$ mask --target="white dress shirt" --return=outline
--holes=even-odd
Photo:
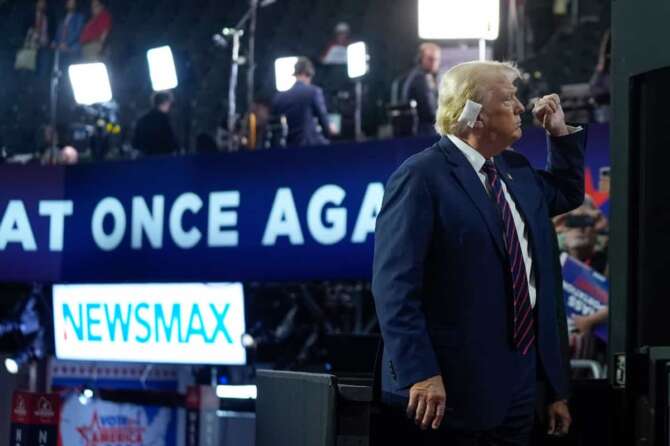
[[[505,183],[501,177],[500,181],[504,197],[507,202],[512,214],[515,228],[520,245],[525,268],[531,307],[535,307],[537,293],[535,283],[535,278],[532,272],[532,257],[528,238],[528,234],[525,223],[515,204],[514,200],[509,193]],[[463,153],[470,163],[477,174],[486,192],[490,195],[486,174],[482,171],[486,159],[479,152],[456,136],[452,135],[447,135],[451,142]]]

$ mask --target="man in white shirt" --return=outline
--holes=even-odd
[[[471,62],[451,68],[441,82],[436,128],[442,137],[437,144],[408,159],[389,179],[376,229],[373,292],[385,347],[382,374],[382,397],[387,403],[402,405],[419,428],[435,430],[445,445],[528,445],[534,414],[537,376],[547,381],[550,403],[547,408],[550,434],[567,434],[571,421],[567,403],[568,384],[561,352],[555,303],[559,292],[551,217],[581,205],[584,193],[583,168],[584,130],[567,127],[557,94],[540,98],[533,112],[547,131],[550,149],[548,171],[534,170],[525,158],[509,148],[522,135],[520,114],[525,110],[517,98],[514,82],[520,75],[514,66],[498,62]],[[416,441],[422,437],[415,429]]]

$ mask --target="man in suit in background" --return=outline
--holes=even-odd
[[[329,144],[327,136],[336,133],[335,129],[329,122],[324,96],[321,88],[311,84],[315,73],[314,67],[310,60],[301,56],[296,63],[294,71],[296,82],[289,90],[279,93],[273,101],[272,112],[274,116],[285,115],[287,119],[288,127],[287,145],[309,146]],[[318,128],[316,120],[321,129]]]
[[[549,392],[548,417],[550,434],[564,435],[571,423],[567,402],[568,386],[556,311],[557,276],[555,242],[550,217],[578,207],[584,198],[583,159],[585,131],[567,126],[558,95],[544,96],[532,111],[548,132],[549,160],[547,172],[533,169],[525,158],[509,148],[522,135],[520,114],[525,110],[517,98],[514,82],[520,75],[514,66],[498,62],[469,62],[452,68],[441,82],[436,128],[442,137],[438,143],[405,161],[388,181],[376,229],[373,292],[384,344],[382,371],[382,399],[390,405],[401,405],[417,427],[407,427],[413,444],[482,445],[528,445],[534,414],[537,377],[546,381]]]
[[[418,121],[419,119],[418,132],[421,135],[435,135],[435,129],[434,127],[437,107],[438,93],[438,88],[437,75],[439,71],[441,62],[441,49],[437,44],[427,42],[422,44],[419,48],[419,52],[417,57],[418,63],[416,67],[408,74],[403,84],[401,96],[402,102],[408,103],[412,100],[416,102]]]
[[[134,148],[140,151],[146,156],[174,154],[179,151],[179,145],[172,128],[169,115],[173,102],[173,97],[171,93],[167,91],[155,93],[152,98],[153,108],[146,114],[139,119],[136,125],[132,143]]]

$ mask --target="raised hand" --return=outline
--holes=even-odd
[[[535,103],[532,112],[535,118],[541,123],[543,128],[553,136],[563,136],[569,134],[567,126],[565,122],[565,116],[562,108],[560,99],[557,94],[550,94],[538,99]]]

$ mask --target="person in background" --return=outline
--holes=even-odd
[[[556,217],[554,221],[559,239],[560,249],[604,276],[608,275],[607,246],[608,220],[587,194],[582,205],[569,213]],[[604,306],[594,313],[582,316],[572,315],[570,342],[573,357],[577,359],[594,359],[602,363],[605,363],[606,344],[592,334],[594,327],[607,322],[609,314],[608,307]]]
[[[77,150],[71,146],[66,146],[58,150],[53,154],[49,151],[44,153],[40,160],[42,165],[73,165],[78,164],[79,160],[79,154]]]
[[[31,37],[35,45],[41,47],[48,45],[48,19],[46,10],[47,8],[47,4],[46,0],[37,0],[35,6],[35,12],[34,21],[31,27]]]
[[[37,0],[35,4],[35,12],[31,26],[29,27],[24,45],[26,47],[33,48],[36,50],[35,61],[35,72],[39,75],[44,74],[48,72],[48,59],[49,29],[47,10],[47,4],[46,0]]]
[[[101,0],[91,0],[91,11],[92,15],[86,24],[80,36],[80,42],[82,49],[82,56],[85,61],[95,61],[100,60],[104,46],[106,40],[112,27],[112,19],[111,15],[104,5]]]
[[[61,66],[67,66],[70,62],[79,58],[81,54],[80,38],[84,25],[84,18],[82,14],[77,11],[77,0],[67,0],[65,4],[66,14],[63,20],[59,25],[52,47],[56,50],[60,52],[61,62]]]
[[[321,58],[321,63],[328,65],[347,65],[347,47],[350,43],[350,26],[345,22],[339,22],[334,29],[334,36],[332,40],[323,52]]]
[[[253,132],[255,137],[253,142],[250,135],[247,145],[249,149],[260,149],[264,147],[265,138],[271,112],[271,103],[264,99],[256,99],[251,105],[250,112],[247,118],[249,121],[249,131],[251,136],[252,127],[252,123],[254,127]]]
[[[336,133],[335,128],[329,122],[325,101],[322,89],[311,84],[316,70],[311,61],[305,57],[300,57],[295,65],[294,72],[296,83],[287,91],[279,93],[274,99],[272,109],[273,115],[278,116],[282,115],[286,116],[288,123],[288,130],[287,145],[309,146],[324,145],[329,143],[328,136]],[[318,120],[321,129],[320,131],[315,120]]]
[[[607,234],[608,221],[601,211],[597,208],[590,197],[586,196],[583,204],[575,210],[555,218],[554,223],[559,237],[561,249],[571,256],[585,264],[601,274],[607,274],[607,242],[599,239],[599,234]]]
[[[416,101],[417,111],[419,121],[418,134],[423,135],[436,135],[434,127],[438,102],[438,88],[437,75],[440,67],[441,59],[441,48],[437,45],[433,43],[423,43],[419,48],[419,52],[417,57],[418,65],[412,69],[405,79],[401,94],[401,101],[405,103],[412,101]]]
[[[65,146],[59,151],[58,164],[63,165],[73,165],[78,163],[79,158],[78,151],[74,147],[70,146]]]
[[[36,153],[38,154],[42,164],[56,164],[60,149],[59,138],[59,130],[50,124],[40,126],[36,139]]]
[[[608,321],[609,312],[608,311],[608,307],[604,307],[596,312],[586,316],[573,316],[574,327],[577,332],[582,335],[586,335],[590,334],[595,326],[599,325]]]
[[[157,155],[173,154],[179,151],[179,145],[173,131],[170,120],[169,115],[173,102],[173,95],[169,92],[156,92],[153,97],[153,108],[146,114],[139,119],[136,125],[132,143],[135,149],[140,151],[146,156]]]

